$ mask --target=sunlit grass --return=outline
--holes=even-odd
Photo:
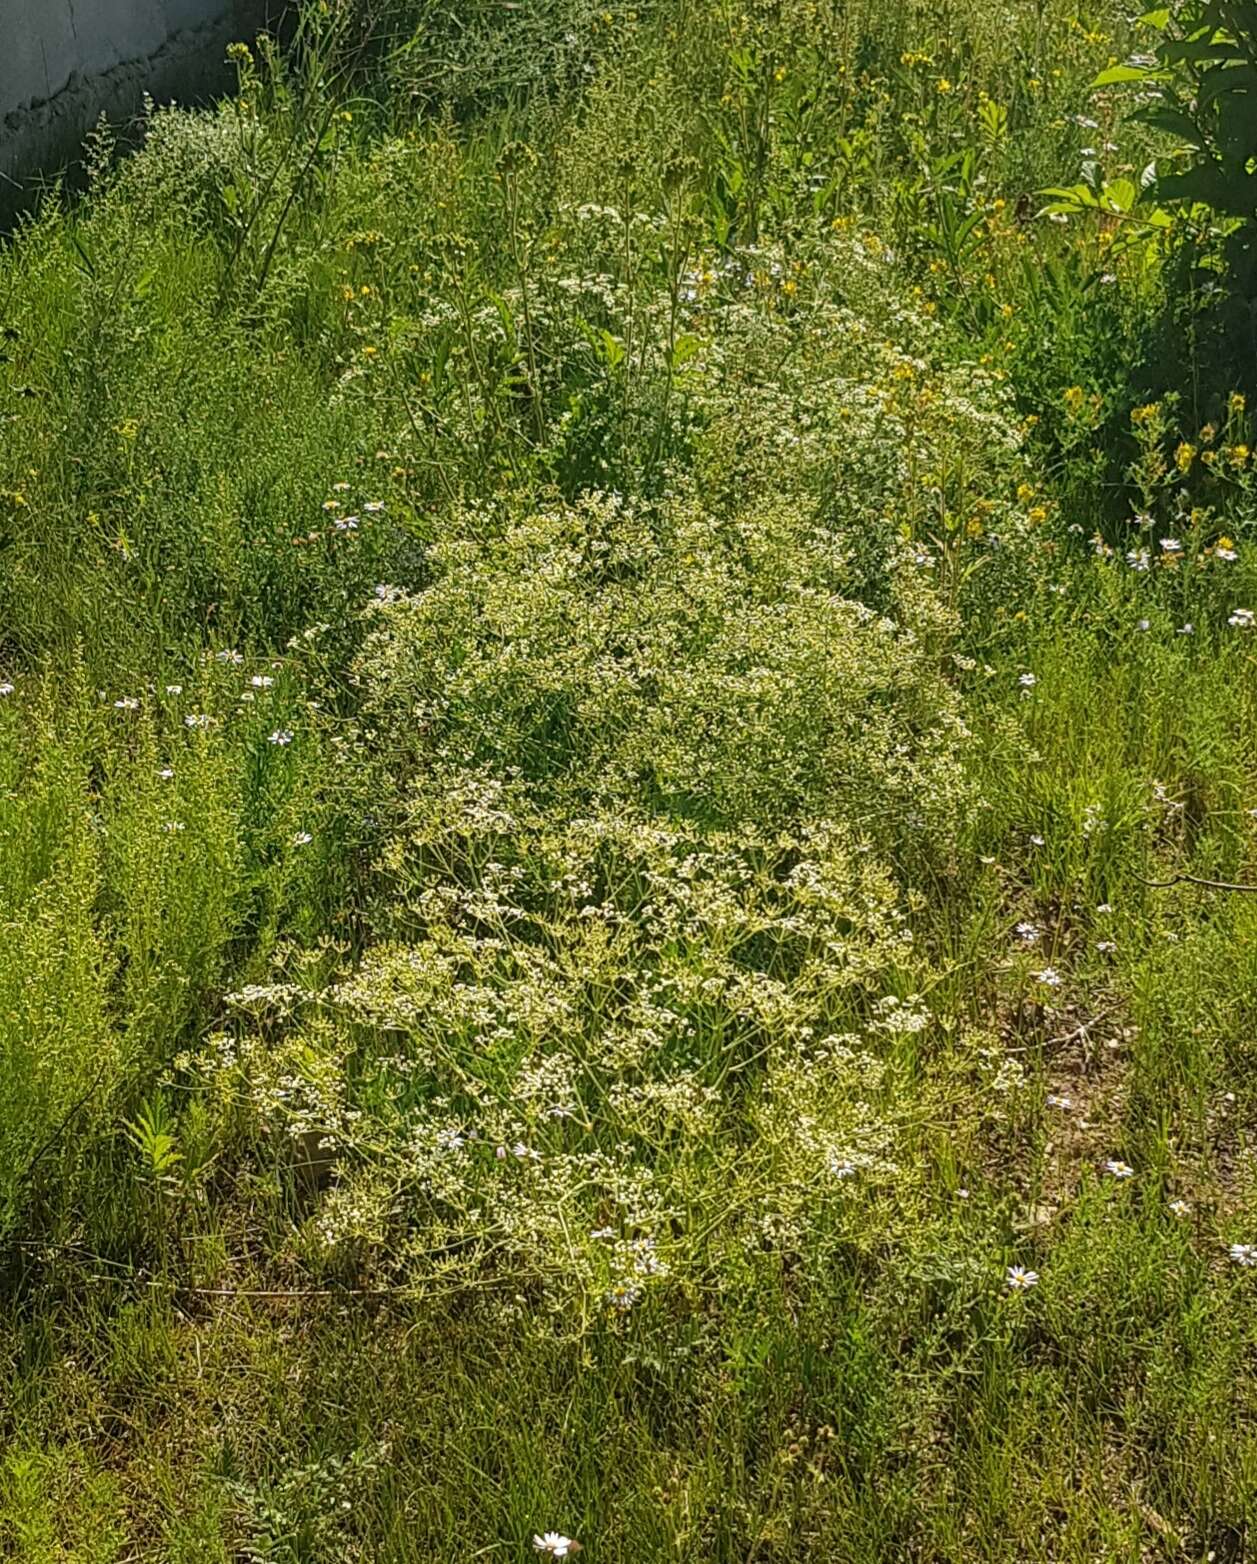
[[[1248,407],[1170,351],[1174,270],[1165,242],[1037,218],[1035,192],[1094,155],[1113,177],[1143,166],[1148,142],[1089,81],[1130,39],[1124,16],[1045,7],[612,6],[548,0],[511,14],[310,12],[291,58],[237,48],[240,94],[215,112],[158,111],[139,156],[97,169],[82,203],[48,203],[0,254],[0,1230],[5,1267],[0,1552],[23,1560],[271,1560],[594,1559],[1123,1561],[1242,1558],[1253,1486],[1254,1020],[1257,1015],[1257,633]]]

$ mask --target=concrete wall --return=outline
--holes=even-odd
[[[236,39],[249,39],[280,5],[273,0],[217,0],[0,0],[0,216],[28,205],[39,181],[77,161],[83,137],[103,111],[114,124],[134,118],[146,91],[159,101],[190,101],[227,90],[233,78],[224,64],[225,45]]]

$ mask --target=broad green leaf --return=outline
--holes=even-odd
[[[1098,74],[1091,84],[1094,89],[1108,85],[1148,80],[1153,68],[1126,65],[1118,65],[1106,69]]]
[[[1188,145],[1201,149],[1207,145],[1207,140],[1193,119],[1184,111],[1166,106],[1159,106],[1140,110],[1131,116],[1133,120],[1176,137]]]
[[[1120,178],[1105,184],[1103,191],[1103,203],[1116,211],[1127,212],[1133,208],[1138,197],[1138,189],[1134,181],[1127,178]]]
[[[1169,41],[1160,46],[1160,53],[1165,60],[1171,62],[1199,63],[1213,61],[1244,61],[1246,57],[1242,49],[1226,41],[1205,40]]]

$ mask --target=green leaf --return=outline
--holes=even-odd
[[[1209,40],[1170,41],[1161,45],[1159,51],[1164,61],[1176,63],[1195,63],[1215,61],[1244,61],[1246,57],[1243,51],[1233,44]]]
[[[1139,194],[1137,185],[1129,178],[1120,178],[1105,184],[1102,194],[1104,204],[1115,211],[1128,212],[1134,207]]]
[[[1257,104],[1251,95],[1257,87],[1257,70],[1250,65],[1238,66],[1214,66],[1203,75],[1198,92],[1198,109],[1202,112],[1217,100],[1222,100],[1222,112],[1239,114],[1251,140],[1257,145]]]
[[[1257,203],[1257,179],[1247,178],[1242,182],[1230,180],[1216,164],[1206,163],[1181,173],[1162,176],[1157,182],[1156,193],[1160,200],[1200,202],[1221,213],[1236,216],[1251,216]]]
[[[1048,187],[1039,192],[1040,196],[1050,198],[1050,203],[1044,210],[1049,212],[1068,211],[1075,211],[1082,207],[1095,208],[1099,203],[1093,191],[1085,184],[1078,184],[1071,187]]]
[[[612,334],[604,328],[600,333],[599,341],[604,360],[610,368],[614,369],[622,362],[625,356],[625,348],[622,339]]]
[[[1090,86],[1097,88],[1113,84],[1145,81],[1154,73],[1151,67],[1137,67],[1126,65],[1118,65],[1103,70],[1094,79]]]
[[[703,346],[702,339],[692,334],[684,333],[676,338],[671,351],[671,367],[675,370],[680,368],[695,357],[701,350]]]
[[[1138,110],[1131,117],[1132,121],[1143,124],[1176,137],[1188,145],[1201,149],[1207,145],[1207,139],[1189,115],[1184,111],[1166,106]]]

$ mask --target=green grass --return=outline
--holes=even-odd
[[[1257,1468],[1253,1310],[1254,1178],[1257,897],[1205,883],[1257,884],[1257,540],[1247,408],[1183,337],[1183,239],[1038,216],[1038,190],[1076,180],[1079,158],[1137,174],[1153,145],[1090,80],[1140,39],[1117,7],[766,4],[670,0],[634,9],[537,0],[524,8],[309,7],[290,53],[236,49],[240,93],[214,110],[154,112],[142,152],[118,163],[98,138],[86,197],[46,203],[0,251],[0,1374],[0,1553],[22,1560],[340,1562],[533,1558],[535,1533],[576,1537],[590,1560],[1200,1562],[1244,1558]]]

